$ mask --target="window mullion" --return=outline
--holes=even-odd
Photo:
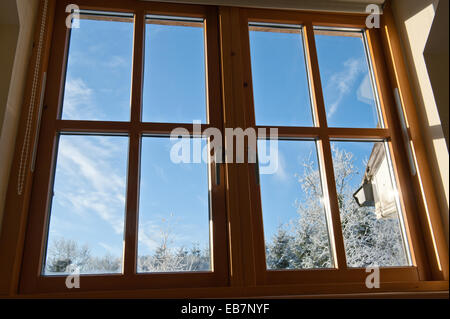
[[[138,128],[141,120],[142,98],[143,71],[145,24],[145,11],[140,11],[135,14],[134,37],[134,49],[132,79],[131,110],[131,124],[128,161],[128,175],[127,184],[125,228],[124,265],[124,275],[131,276],[136,273],[137,247],[138,211],[139,193],[139,171],[141,143],[140,139],[141,135]]]
[[[336,267],[340,269],[347,268],[346,256],[341,224],[339,205],[337,195],[334,172],[332,162],[332,155],[329,137],[327,134],[327,125],[326,114],[320,76],[317,53],[312,23],[307,23],[304,28],[306,56],[310,78],[311,91],[316,123],[320,128],[320,139],[318,143],[320,166],[322,171],[324,170],[325,174],[322,178],[324,190],[324,198],[328,197],[328,214],[331,220],[330,239],[332,241],[332,246]]]

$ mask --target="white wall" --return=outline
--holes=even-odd
[[[404,49],[405,57],[409,70],[410,82],[415,93],[417,111],[423,128],[422,132],[435,185],[448,244],[449,232],[449,155],[446,140],[443,133],[440,114],[437,105],[424,56],[424,52],[435,16],[435,10],[438,4],[439,0],[392,0],[392,7]],[[436,81],[434,90],[439,92],[448,90],[448,76],[446,81]],[[439,31],[441,37],[448,42],[448,28]],[[441,72],[448,72],[444,63],[441,67]],[[447,104],[440,107],[446,108],[448,117],[448,101]],[[448,128],[448,118],[443,118]],[[448,67],[448,50],[447,52],[447,69]],[[447,21],[448,19],[448,5],[447,7]]]

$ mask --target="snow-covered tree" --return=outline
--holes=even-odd
[[[52,242],[47,252],[46,272],[53,273],[65,272],[67,267],[70,265],[76,265],[81,269],[88,267],[91,258],[89,249],[87,245],[80,247],[78,245],[75,241],[62,238],[58,238]]]
[[[193,244],[191,248],[187,249],[183,247],[172,247],[171,235],[168,230],[161,230],[161,242],[153,254],[138,256],[138,272],[172,272],[205,271],[210,270],[210,254],[208,248],[201,250],[198,244]],[[47,255],[46,270],[47,274],[68,272],[68,266],[75,266],[79,269],[80,273],[117,273],[121,271],[122,263],[121,258],[110,254],[100,257],[91,255],[89,247],[85,245],[81,247],[75,241],[63,238],[58,238],[50,243]]]
[[[372,207],[359,207],[353,197],[354,190],[350,182],[358,173],[355,167],[352,153],[332,147],[334,169],[339,206],[341,214],[341,221],[347,260],[349,267],[386,266],[400,266],[406,264],[404,249],[400,229],[397,218],[387,218],[377,219]],[[304,174],[297,177],[305,199],[297,203],[297,217],[289,222],[290,232],[286,232],[282,226],[271,242],[267,242],[267,264],[269,269],[288,269],[321,268],[331,267],[332,263],[326,215],[322,202],[322,190],[319,171],[312,159],[307,159],[304,164]]]
[[[273,236],[272,241],[267,247],[268,259],[267,263],[270,267],[270,269],[284,269],[288,268],[292,264],[295,257],[293,253],[293,249],[292,244],[293,240],[293,236],[289,234],[287,230],[281,224],[278,228],[277,233]]]

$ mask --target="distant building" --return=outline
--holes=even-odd
[[[384,143],[378,142],[374,146],[367,164],[366,170],[362,184],[358,190],[353,195],[359,206],[364,207],[374,207],[377,218],[389,218],[394,217],[397,211],[395,196],[395,191],[392,184]]]

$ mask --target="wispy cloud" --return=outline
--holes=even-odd
[[[353,88],[358,77],[363,70],[363,61],[360,59],[356,59],[352,58],[344,62],[343,66],[343,70],[332,75],[327,83],[326,87],[328,99],[332,101],[329,107],[327,116],[330,118],[336,113],[343,99],[346,95],[350,93]]]
[[[107,67],[108,68],[117,68],[121,67],[128,66],[130,62],[126,60],[123,56],[120,56],[114,55],[108,60],[104,62],[103,61],[103,66]]]
[[[85,218],[90,212],[94,212],[103,220],[110,224],[116,234],[123,234],[124,222],[125,190],[125,181],[124,170],[120,171],[120,167],[111,163],[120,156],[120,153],[114,152],[114,143],[110,140],[111,148],[101,147],[94,141],[92,137],[77,137],[76,142],[70,138],[62,137],[60,142],[57,172],[58,179],[55,188],[56,197],[60,202],[61,206],[65,207]],[[107,138],[95,137],[95,140],[105,139]]]
[[[75,120],[79,120],[89,118],[93,120],[97,119],[95,106],[94,103],[94,97],[93,90],[87,86],[85,82],[80,78],[67,78],[65,86],[65,92],[63,106],[63,117],[69,119]]]

